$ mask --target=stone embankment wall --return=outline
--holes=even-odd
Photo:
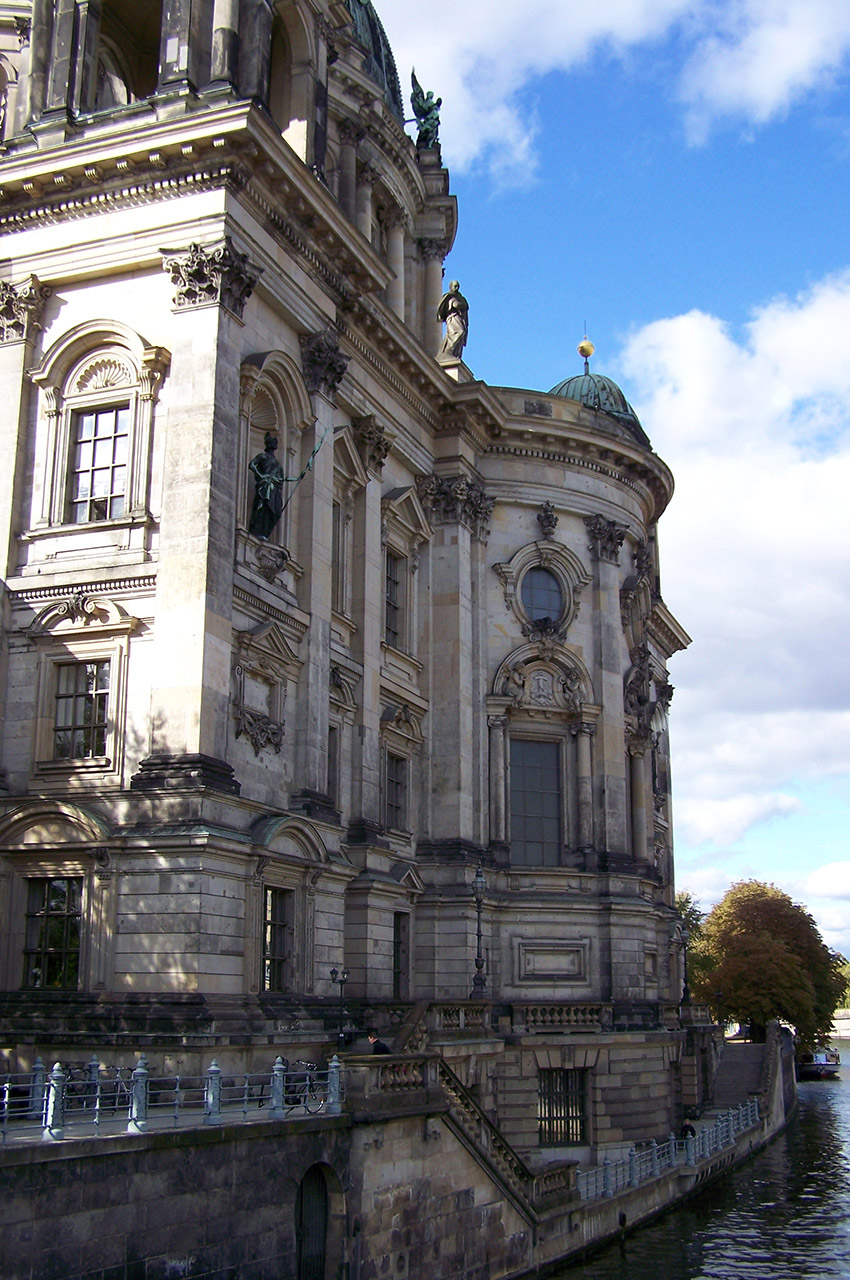
[[[431,1085],[388,1097],[358,1093],[352,1076],[346,1115],[178,1130],[30,1145],[11,1143],[0,1151],[0,1252],[3,1280],[295,1280],[298,1276],[296,1219],[299,1190],[320,1174],[328,1199],[326,1280],[485,1280],[511,1280],[590,1248],[645,1221],[769,1141],[783,1126],[793,1098],[793,1062],[778,1038],[770,1048],[760,1101],[763,1122],[701,1164],[677,1167],[612,1197],[583,1203],[567,1178],[550,1194],[535,1175],[533,1192],[525,1194],[505,1157],[460,1125],[445,1092]]]

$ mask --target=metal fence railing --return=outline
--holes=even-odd
[[[576,1179],[579,1196],[584,1200],[609,1197],[679,1166],[694,1166],[724,1148],[733,1145],[741,1134],[759,1124],[759,1107],[755,1097],[718,1115],[713,1124],[703,1126],[695,1135],[678,1140],[672,1133],[666,1141],[658,1142],[654,1140],[640,1151],[633,1147],[623,1159],[616,1161],[605,1160],[602,1165],[591,1169],[577,1169]]]
[[[123,1132],[140,1134],[151,1128],[272,1120],[317,1114],[339,1115],[344,1094],[344,1075],[336,1054],[325,1069],[307,1061],[290,1062],[278,1056],[270,1071],[235,1075],[223,1071],[215,1059],[202,1076],[161,1076],[151,1071],[144,1054],[133,1067],[102,1067],[95,1057],[83,1067],[64,1066],[57,1061],[49,1072],[40,1058],[35,1061],[32,1072],[0,1076],[0,1127],[2,1142],[44,1139],[58,1141],[70,1136],[78,1138]]]

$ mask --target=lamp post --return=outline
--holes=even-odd
[[[346,1046],[344,1030],[344,987],[349,978],[349,971],[344,967],[340,973],[334,966],[330,971],[331,981],[339,984],[339,1024],[337,1040],[338,1042],[338,1048],[341,1052]]]
[[[686,926],[683,925],[681,931],[683,958],[683,984],[681,1004],[685,1006],[690,1006],[691,1002],[691,996],[688,978],[688,946],[690,939],[690,933]]]
[[[486,881],[480,861],[472,883],[472,891],[476,906],[477,918],[477,952],[475,960],[475,971],[470,998],[475,999],[483,998],[486,988],[486,981],[483,972],[485,962],[482,950],[482,910],[483,900],[486,889]]]

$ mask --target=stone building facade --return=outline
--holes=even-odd
[[[0,5],[4,145],[0,168],[0,321],[2,585],[0,863],[0,1047],[13,1067],[42,1057],[128,1059],[142,1042],[153,1067],[199,1061],[212,1045],[222,1063],[249,1066],[273,1044],[293,1058],[330,1052],[341,1016],[351,1048],[371,1021],[402,1050],[442,1053],[511,1141],[535,1164],[666,1133],[703,1088],[680,1017],[682,943],[673,906],[667,660],[689,640],[660,597],[656,526],[672,494],[672,478],[616,385],[586,369],[548,393],[484,385],[458,355],[439,356],[443,262],[455,239],[457,212],[438,145],[419,147],[406,133],[400,83],[380,21],[368,0],[38,0]],[[256,476],[277,459],[283,472],[280,519],[263,534]]]

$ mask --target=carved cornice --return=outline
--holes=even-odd
[[[459,523],[468,529],[479,541],[486,542],[490,531],[489,526],[495,500],[487,497],[483,486],[465,476],[446,477],[433,475],[417,479],[417,487],[420,499],[433,525]]]
[[[385,461],[391,447],[391,443],[386,434],[385,427],[375,419],[375,415],[370,414],[360,417],[353,417],[351,421],[352,431],[360,458],[366,468],[380,476]]]
[[[308,389],[311,393],[320,393],[333,400],[348,366],[349,358],[340,351],[338,338],[333,329],[329,328],[323,332],[301,336],[302,361],[305,381]]]
[[[628,530],[626,526],[597,514],[585,518],[585,524],[591,539],[589,546],[590,551],[600,559],[616,565],[619,561],[619,552]]]
[[[40,319],[45,302],[53,292],[50,287],[41,285],[35,276],[31,276],[19,285],[13,285],[7,282],[0,282],[0,344],[31,339],[40,325]]]
[[[186,253],[178,253],[168,250],[161,250],[164,268],[170,275],[172,283],[178,287],[173,301],[177,309],[185,309],[214,304],[222,305],[239,319],[263,269],[251,267],[247,254],[235,250],[229,237],[225,236],[219,244],[213,247],[205,247],[193,242]]]

